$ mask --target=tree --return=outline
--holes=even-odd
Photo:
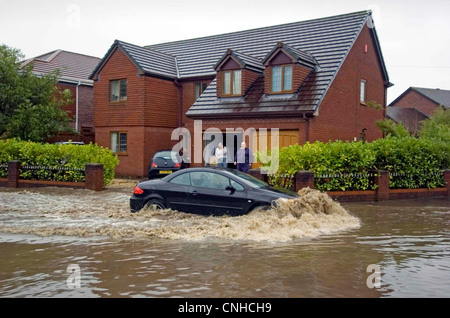
[[[402,123],[397,123],[394,121],[390,119],[383,119],[385,120],[380,120],[376,122],[376,124],[382,131],[386,136],[401,137],[406,137],[410,136],[410,134],[408,130],[404,127]]]
[[[20,50],[3,45],[0,45],[0,137],[7,138],[20,138],[24,140],[39,142],[43,142],[48,138],[62,131],[70,131],[69,124],[71,120],[66,112],[61,107],[72,103],[70,90],[61,91],[56,85],[58,81],[59,71],[55,71],[40,77],[35,76],[32,72],[33,65],[29,64],[22,68],[21,66],[24,56]]]
[[[446,142],[450,144],[450,111],[446,109],[441,106],[432,113],[431,117],[421,122],[421,126],[419,132],[419,137],[434,138],[439,139]]]

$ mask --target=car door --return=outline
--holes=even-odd
[[[232,215],[240,215],[247,211],[248,205],[247,194],[244,187],[241,186],[233,191],[225,189],[231,185],[231,179],[221,174],[212,172],[199,171],[197,172],[190,172],[191,176],[190,204],[194,213],[209,215],[221,215],[225,214]]]
[[[190,175],[188,172],[180,174],[173,178],[169,180],[166,189],[165,198],[166,202],[171,209],[184,212],[192,212],[190,201],[190,194],[191,184]]]

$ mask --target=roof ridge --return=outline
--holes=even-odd
[[[148,47],[139,45],[124,41],[120,40],[116,40],[116,42],[121,43],[135,47],[137,47],[144,50],[157,52],[163,54],[164,54],[173,58],[176,58],[176,55],[153,48]]]
[[[155,44],[144,45],[145,48],[161,46],[170,44],[174,44],[183,42],[187,42],[195,40],[205,39],[217,37],[222,36],[227,36],[244,32],[256,31],[261,30],[267,29],[275,27],[284,27],[301,23],[309,23],[313,21],[321,21],[329,19],[338,18],[360,14],[367,13],[365,14],[370,14],[373,12],[370,10],[364,10],[343,14],[326,17],[309,19],[310,20],[304,20],[285,23],[280,24],[276,24],[269,26],[260,27],[248,29],[229,32],[219,34],[204,36],[172,41]]]
[[[433,88],[417,87],[411,87],[411,89],[418,90],[424,90],[437,91],[450,92],[450,90],[438,88]]]
[[[231,49],[232,51],[237,53],[240,54],[244,55],[248,57],[256,59],[261,61],[263,60],[253,55],[237,50],[233,49]]]
[[[61,52],[59,53],[71,53],[69,54],[79,55],[85,57],[93,58],[101,60],[102,59],[96,56],[90,55],[89,55],[77,52],[70,51],[64,50],[60,50]]]
[[[156,75],[164,76],[168,76],[171,78],[178,77],[179,73],[178,62],[176,56],[168,53],[162,52],[158,50],[150,49],[137,45],[125,42],[125,41],[116,40],[115,44],[122,49],[125,53],[135,64],[139,68],[141,72],[146,73],[152,73]],[[162,63],[158,66],[164,65],[166,69],[165,70],[158,69],[155,65],[151,65],[152,63],[151,61],[155,59]],[[169,70],[167,70],[167,64],[169,66]],[[172,67],[174,69],[170,69]]]
[[[58,50],[48,52],[48,53],[43,54],[37,57],[31,58],[34,60],[45,62],[49,63],[50,62],[58,55],[63,51],[60,49],[56,49]],[[47,56],[45,55],[51,55],[48,58],[44,59],[40,58],[43,56]]]

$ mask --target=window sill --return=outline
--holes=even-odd
[[[110,100],[109,105],[115,106],[118,105],[123,105],[127,103],[127,100],[122,100],[120,101],[111,101]]]
[[[360,101],[360,105],[363,106],[367,106],[367,103],[362,101]]]
[[[230,98],[237,97],[241,97],[244,95],[240,94],[235,94],[237,95],[221,95],[220,98]]]
[[[276,95],[287,94],[291,94],[295,91],[293,90],[286,90],[288,91],[273,92],[272,91],[268,94],[272,95]]]

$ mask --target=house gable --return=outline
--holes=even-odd
[[[433,89],[414,87],[410,87],[403,93],[392,102],[389,106],[397,108],[412,108],[416,109],[420,111],[428,116],[430,116],[437,107],[441,105],[445,108],[450,108],[450,90]]]
[[[154,50],[148,49],[122,41],[116,40],[104,57],[90,76],[90,78],[96,80],[100,72],[116,50],[120,49],[136,67],[140,75],[148,75],[172,80],[178,78],[178,68],[176,58],[172,55]]]

